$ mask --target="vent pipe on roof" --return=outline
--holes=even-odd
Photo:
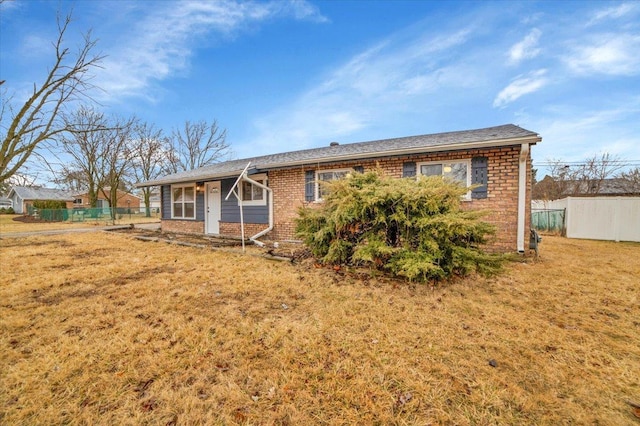
[[[339,144],[339,142],[333,141],[334,142],[330,142],[329,146],[331,147],[338,146]]]

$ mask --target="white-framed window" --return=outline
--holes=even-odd
[[[174,185],[171,187],[172,195],[172,218],[179,219],[195,219],[195,202],[196,192],[195,185]]]
[[[251,205],[262,206],[267,204],[267,192],[262,188],[249,182],[243,180],[240,184],[240,195],[243,205]],[[267,174],[257,174],[255,175],[249,176],[249,178],[263,185],[268,186]]]
[[[82,205],[83,203],[83,202],[82,198],[75,198],[73,202],[74,205]]]
[[[471,160],[453,160],[451,161],[427,162],[417,163],[418,174],[426,176],[441,176],[446,179],[459,183],[466,187],[471,185]],[[470,199],[470,190],[464,198],[466,199]]]
[[[316,201],[320,201],[324,199],[324,197],[328,191],[325,185],[322,184],[322,182],[327,182],[344,178],[348,174],[353,172],[353,169],[346,169],[319,170],[316,173],[315,197]]]

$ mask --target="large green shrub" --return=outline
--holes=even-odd
[[[321,262],[331,264],[366,265],[414,281],[438,280],[456,275],[464,276],[474,271],[484,273],[495,272],[501,266],[501,256],[482,252],[481,247],[495,231],[493,226],[480,220],[486,212],[461,210],[461,199],[469,189],[437,177],[428,177],[397,179],[386,176],[379,169],[364,173],[353,173],[343,179],[327,183],[329,192],[321,206],[300,208],[296,224],[296,233]]]
[[[33,202],[33,208],[40,209],[66,209],[66,203],[65,201],[53,200],[37,200]]]

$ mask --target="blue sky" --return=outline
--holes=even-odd
[[[77,44],[81,33],[90,29],[99,41],[98,50],[107,56],[92,82],[103,89],[94,95],[109,113],[133,114],[168,131],[187,120],[216,120],[226,130],[236,158],[328,145],[331,140],[343,143],[476,128],[513,123],[540,134],[544,141],[532,149],[535,164],[552,159],[578,161],[605,151],[640,165],[640,2],[529,1],[525,2],[279,1],[60,1],[14,0],[0,6],[0,78],[7,81],[2,87],[16,99],[24,98],[34,81],[41,81],[52,56],[50,43],[56,33],[55,12],[73,10],[74,21],[68,35],[70,45]]]

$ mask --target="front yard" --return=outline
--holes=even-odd
[[[0,215],[0,239],[4,234],[22,232],[29,232],[53,230],[63,230],[75,228],[87,228],[102,227],[106,225],[122,225],[148,223],[153,223],[161,221],[155,214],[148,218],[143,214],[119,215],[115,222],[110,220],[107,216],[99,219],[87,219],[82,221],[49,222],[42,220],[40,221],[34,220],[27,216],[19,215],[12,215],[4,214]],[[19,220],[26,218],[27,221]]]
[[[364,276],[356,277],[335,271],[195,248],[139,241],[120,233],[93,233],[0,240],[0,424],[9,424],[447,424],[639,424],[640,410],[628,403],[640,403],[640,244],[571,240],[545,236],[539,260],[510,264],[502,276],[490,279],[472,278],[435,289]]]

